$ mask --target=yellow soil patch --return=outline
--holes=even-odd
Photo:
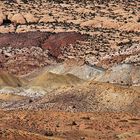
[[[27,98],[26,97],[12,94],[0,94],[0,100],[9,101],[17,101],[23,99]]]
[[[73,86],[83,82],[84,81],[79,78],[75,76],[70,74],[62,75],[52,73],[48,72],[44,72],[44,73],[38,76],[32,81],[30,83],[31,86],[38,86],[48,89],[46,88],[53,89],[61,87]]]

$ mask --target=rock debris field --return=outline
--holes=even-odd
[[[137,0],[116,0],[118,1],[110,0],[63,0],[1,0],[0,3],[0,140],[93,140],[140,140],[140,2]]]

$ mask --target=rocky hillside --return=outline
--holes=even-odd
[[[140,4],[139,0],[50,0],[1,0],[0,3],[0,140],[79,140],[140,140],[140,13]]]

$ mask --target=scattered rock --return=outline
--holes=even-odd
[[[83,139],[90,139],[94,140],[101,139],[139,139],[140,134],[139,131],[140,98],[139,94],[140,88],[140,39],[139,34],[140,30],[139,21],[139,2],[135,0],[119,0],[115,1],[101,0],[78,1],[70,0],[66,1],[58,0],[2,0],[0,3],[0,36],[0,70],[4,71],[0,76],[0,117],[1,121],[0,136],[1,140],[10,139],[10,140],[17,139],[70,139],[74,140]],[[22,85],[21,79],[24,80],[26,86]],[[7,71],[12,74],[6,74]],[[54,72],[53,74],[48,72]]]

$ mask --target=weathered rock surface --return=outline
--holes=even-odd
[[[4,20],[6,19],[6,16],[2,13],[0,13],[0,25],[2,25]]]
[[[18,2],[14,1],[10,1],[6,0],[8,1],[1,1],[0,6],[1,4],[1,11],[7,15],[11,15],[9,19],[14,15],[14,20],[15,24],[17,23],[18,28],[22,28],[20,26],[21,24],[25,24],[28,26],[23,26],[23,30],[26,31],[35,29],[42,30],[42,29],[47,30],[52,29],[57,32],[58,29],[67,31],[68,30],[76,31],[77,30],[81,32],[85,32],[89,34],[94,34],[94,29],[98,28],[101,29],[112,29],[116,30],[125,31],[140,32],[140,26],[138,20],[139,15],[139,11],[138,7],[139,3],[138,1],[125,1],[127,0],[119,1],[109,1],[111,2],[105,1],[106,2],[100,1],[85,1],[84,3],[81,1],[47,1],[49,0],[30,1],[26,0],[22,1],[19,0]],[[32,26],[28,25],[29,23],[33,25]],[[13,32],[17,32],[16,30]],[[21,33],[21,30],[17,30],[20,31]],[[136,5],[138,6],[133,6]]]
[[[38,17],[37,19],[33,14],[27,13],[28,14],[24,14],[24,18],[26,19],[27,23],[31,23],[29,24],[33,23],[36,23],[38,21]]]
[[[26,21],[22,14],[18,13],[18,14],[13,15],[10,20],[12,20],[10,21],[16,24],[25,24],[26,22]]]
[[[35,87],[41,87],[45,89],[45,91],[49,91],[47,92],[53,91],[57,89],[58,89],[62,90],[61,89],[77,85],[83,83],[84,81],[77,77],[71,74],[61,75],[53,73],[47,72],[45,72],[41,74],[34,78],[29,84],[32,88],[32,86]]]
[[[138,0],[119,0],[115,1],[103,0],[91,0],[85,1],[63,0],[2,0],[0,3],[0,91],[0,140],[13,140],[17,139],[28,140],[34,139],[43,140],[47,139],[64,140],[121,140],[125,139],[138,140],[140,139],[140,56],[140,22],[139,15],[140,11],[139,7],[140,3]]]
[[[75,32],[68,32],[56,33],[56,34],[48,32],[39,32],[16,33],[4,34],[0,34],[0,57],[1,69],[6,70],[10,72],[16,71],[13,73],[24,74],[25,70],[28,71],[25,73],[31,72],[31,66],[33,71],[37,68],[46,66],[57,61],[61,62],[74,59],[75,60],[82,61],[91,65],[107,69],[108,68],[121,63],[131,63],[136,65],[140,65],[140,55],[139,42],[134,43],[128,40],[129,39],[123,40],[118,44],[118,48],[112,48],[109,46],[104,47],[104,42],[101,42],[103,37],[99,40],[98,36],[93,36],[95,37],[80,34]],[[18,71],[16,70],[18,67]]]
[[[96,79],[98,77],[99,77],[104,74],[105,70],[106,69],[95,67],[97,66],[91,66],[84,64],[80,65],[76,64],[72,64],[71,67],[69,64],[63,63],[61,64],[60,64],[49,66],[46,68],[42,70],[45,71],[46,71],[58,74],[71,74],[76,76],[80,78],[81,79],[85,80]],[[32,75],[35,73],[30,74]]]
[[[8,103],[2,106],[4,108],[8,110],[9,109],[15,109],[19,108],[24,109],[44,109],[51,110],[53,109],[61,111],[78,112],[126,112],[133,113],[139,115],[140,115],[139,102],[139,92],[134,89],[130,87],[125,87],[113,84],[108,83],[104,83],[92,81],[86,82],[83,83],[83,81],[71,75],[61,75],[51,74],[47,75],[44,73],[43,75],[39,76],[28,84],[31,88],[32,86],[37,87],[42,87],[46,93],[43,97],[35,99],[36,98],[32,98],[33,102],[29,104],[28,103],[28,99],[26,100],[21,100],[17,102],[13,102],[12,104],[8,104]],[[34,97],[30,95],[31,93],[27,94],[27,91],[25,96],[30,97]],[[76,84],[71,81],[75,80]],[[18,93],[18,95],[22,95],[22,93]]]
[[[115,66],[107,70],[103,75],[96,79],[96,80],[104,82],[114,83],[122,85],[128,85],[126,86],[133,85],[139,85],[140,83],[140,66],[136,66],[129,64],[121,64],[116,66]]]
[[[39,21],[39,23],[44,23],[55,22],[55,19],[52,19],[54,18],[47,15],[45,16],[43,16]]]

